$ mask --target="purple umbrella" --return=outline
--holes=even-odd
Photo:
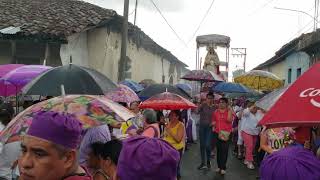
[[[6,64],[4,65],[0,65],[0,78],[1,78],[8,73],[13,70],[22,66],[26,66],[23,64]]]
[[[289,147],[274,153],[268,156],[263,161],[260,168],[260,172],[261,180],[320,180],[320,160],[315,157],[312,152],[307,150],[302,147]]]
[[[15,95],[28,83],[37,76],[51,68],[52,67],[47,66],[37,65],[26,65],[15,68],[12,68],[12,70],[3,75],[0,80],[0,95],[5,96]]]

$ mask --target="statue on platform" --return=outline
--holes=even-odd
[[[214,46],[209,46],[208,48],[207,46],[207,51],[208,51],[206,56],[205,59],[203,69],[208,70],[214,72],[212,73],[220,74],[219,68],[220,64],[219,58],[215,50],[217,48]]]

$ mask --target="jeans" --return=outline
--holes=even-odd
[[[212,127],[208,124],[200,124],[199,131],[200,146],[201,162],[203,165],[206,161],[208,163],[210,160],[211,153],[211,149],[212,131]]]
[[[214,134],[214,138],[217,138],[217,142],[216,146],[217,152],[217,162],[218,168],[222,170],[226,170],[226,165],[228,157],[229,149],[229,141],[224,141],[219,139],[218,137],[218,133],[215,132]]]

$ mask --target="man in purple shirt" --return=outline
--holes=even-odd
[[[211,148],[212,132],[212,115],[215,110],[214,103],[214,96],[212,93],[208,93],[207,96],[206,101],[203,102],[199,107],[198,111],[200,115],[199,137],[200,141],[201,164],[198,168],[200,170],[204,169],[211,168],[211,163],[210,158],[211,152],[212,146]]]

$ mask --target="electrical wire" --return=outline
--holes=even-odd
[[[212,8],[215,1],[216,0],[212,0],[212,1],[206,12],[202,18],[197,28],[190,39],[188,40],[187,45],[191,42],[196,35],[196,34],[199,30],[204,21],[208,15],[211,9]]]
[[[166,23],[168,25],[175,35],[184,45],[185,46],[187,47],[187,43],[183,40],[175,30],[170,24],[161,11],[158,7],[153,0],[150,0],[153,5],[164,20]]]

